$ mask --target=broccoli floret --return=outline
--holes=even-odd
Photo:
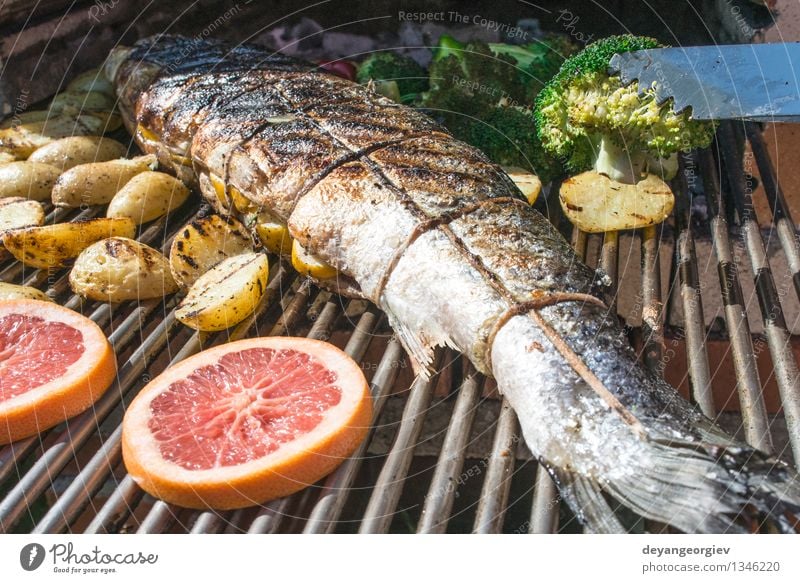
[[[668,158],[677,152],[708,146],[714,136],[714,123],[691,120],[689,111],[675,113],[671,100],[659,105],[653,88],[644,88],[640,96],[638,82],[623,87],[618,76],[610,75],[608,71],[611,58],[618,53],[656,48],[661,46],[655,39],[630,35],[607,37],[590,45],[581,52],[567,59],[556,75],[537,96],[535,108],[538,135],[545,149],[562,161],[570,172],[578,173],[592,168],[619,182],[635,183],[646,169],[648,160]]]
[[[543,151],[536,136],[534,119],[529,106],[544,82],[557,72],[563,59],[560,54],[551,50],[547,42],[521,46],[479,43],[463,44],[447,35],[440,38],[430,68],[430,90],[423,95],[422,104],[435,117],[439,117],[454,136],[481,149],[495,162],[506,165],[518,166],[536,172],[545,182],[559,173],[559,165]]]
[[[406,103],[415,100],[417,96],[428,89],[428,75],[425,69],[410,57],[390,51],[372,53],[358,66],[357,75],[357,82],[364,84],[372,80],[376,82],[386,84],[386,91],[393,92],[394,88],[387,88],[391,84],[396,84],[396,88],[402,102]]]

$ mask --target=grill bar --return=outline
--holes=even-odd
[[[745,244],[755,277],[755,285],[767,340],[773,363],[773,371],[782,399],[784,412],[791,445],[796,459],[800,459],[800,373],[791,345],[791,341],[784,317],[783,310],[753,206],[751,189],[745,185],[745,177],[741,162],[741,157],[736,154],[732,124],[725,123],[720,129],[720,139],[718,143],[728,172],[728,183],[734,197]]]
[[[518,441],[519,426],[516,415],[507,401],[503,399],[501,407],[501,412],[498,420],[491,453],[488,461],[484,483],[474,525],[473,532],[485,534],[501,532],[511,485],[511,474],[514,468],[516,448]]]
[[[778,182],[764,142],[763,135],[755,123],[745,123],[745,129],[746,135],[754,155],[763,187],[772,212],[772,219],[782,247],[787,259],[792,278],[797,296],[800,298],[800,244],[797,237],[796,228],[782,190]]]
[[[692,174],[693,180],[694,167],[687,168],[684,157],[682,158],[679,176],[679,189],[675,213],[676,230],[675,261],[680,282],[680,294],[685,322],[684,329],[689,378],[692,398],[706,416],[713,419],[717,414],[713,396],[708,356],[705,342],[706,332],[694,239],[690,226],[691,198],[688,181],[688,174]]]
[[[459,480],[466,454],[466,448],[476,413],[484,383],[483,377],[477,373],[471,365],[465,363],[465,373],[464,380],[459,388],[457,398],[434,474],[425,499],[417,532],[422,533],[445,533],[452,509]]]
[[[304,530],[305,533],[317,533],[332,532],[344,508],[348,493],[355,479],[361,463],[366,456],[371,434],[350,459],[346,460],[334,473],[325,480],[319,499],[310,514]],[[377,424],[398,374],[404,353],[402,346],[396,338],[391,338],[371,382],[371,392],[374,400],[373,427]]]
[[[767,452],[773,452],[773,447],[764,400],[761,391],[761,383],[756,365],[754,349],[736,265],[734,262],[728,234],[729,230],[719,184],[719,162],[709,149],[702,153],[703,181],[711,217],[711,233],[714,250],[718,263],[718,271],[725,313],[725,318],[737,379],[737,388],[741,406],[742,418],[746,440],[750,445]]]
[[[644,346],[642,358],[645,365],[652,370],[660,373],[664,339],[663,330],[663,304],[661,300],[661,280],[659,246],[660,238],[657,226],[649,226],[641,229],[642,265],[642,332],[644,340]]]
[[[360,526],[360,533],[379,533],[387,531],[391,523],[402,492],[403,483],[412,460],[413,451],[421,433],[424,419],[429,408],[444,356],[445,350],[437,350],[432,366],[435,373],[428,378],[420,375],[413,383],[395,439],[374,487]]]

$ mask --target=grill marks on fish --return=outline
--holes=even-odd
[[[506,309],[531,300],[507,290],[506,283],[515,277],[499,277],[495,269],[503,264],[487,264],[478,250],[479,239],[492,236],[479,229],[454,231],[449,224],[467,221],[472,214],[479,213],[485,225],[487,214],[502,213],[504,204],[513,204],[522,197],[508,177],[478,151],[451,139],[433,120],[411,109],[401,107],[378,95],[354,91],[349,84],[327,74],[314,72],[275,81],[272,72],[259,71],[246,78],[255,86],[243,88],[228,107],[219,107],[225,97],[225,89],[214,91],[215,75],[202,82],[188,79],[174,106],[150,106],[187,135],[200,128],[194,140],[218,148],[230,137],[228,152],[220,156],[216,167],[206,162],[206,168],[283,219],[288,220],[299,239],[347,275],[354,276],[350,267],[354,261],[339,258],[341,228],[311,234],[311,223],[293,216],[299,202],[325,180],[330,180],[334,191],[347,192],[356,207],[352,189],[343,190],[344,173],[331,177],[336,170],[353,161],[362,161],[358,171],[362,183],[365,169],[371,176],[363,186],[367,191],[385,189],[410,215],[409,225],[392,240],[397,246],[371,286],[362,284],[362,293],[380,305],[383,290],[405,251],[430,230],[439,229],[474,270],[509,304]],[[225,120],[226,111],[241,110],[248,98],[259,106],[267,105],[279,117],[287,117],[278,123],[265,122],[243,136],[241,123],[215,127],[214,119]],[[407,339],[407,344],[418,346],[412,353],[423,364],[430,363],[432,346]],[[504,249],[521,266],[523,262],[540,261],[542,255],[521,255],[513,245]],[[194,159],[210,159],[200,146],[194,146],[191,153]],[[491,372],[482,355],[472,353],[483,372]],[[491,325],[487,322],[478,344],[488,341]],[[176,131],[166,131],[163,139],[174,144]],[[206,120],[215,131],[202,133]],[[337,243],[330,249],[320,242],[328,240]],[[336,207],[347,208],[340,196]],[[258,107],[260,119],[264,120],[264,107]],[[513,217],[519,213],[515,210],[504,214]]]

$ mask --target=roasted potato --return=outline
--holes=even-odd
[[[106,78],[102,70],[98,68],[89,70],[82,73],[73,79],[67,86],[67,92],[99,92],[114,96],[114,91],[112,83]]]
[[[0,234],[9,230],[41,225],[44,223],[45,217],[44,209],[40,203],[36,201],[28,200],[22,197],[6,197],[0,199]]]
[[[120,159],[103,162],[97,162],[75,166],[59,176],[52,190],[52,201],[56,206],[65,207],[79,207],[83,205],[102,205],[109,204],[116,193],[136,175],[151,170],[156,165],[156,159],[154,155],[148,155],[129,159]]]
[[[41,162],[54,166],[63,172],[75,166],[95,162],[102,162],[126,156],[127,149],[124,145],[113,139],[94,136],[78,136],[76,137],[68,137],[53,141],[39,148],[29,156],[28,160],[32,162]]]
[[[248,253],[227,258],[199,278],[188,291],[187,295],[179,305],[175,313],[177,319],[193,329],[205,331],[216,331],[226,329],[242,321],[255,310],[262,298],[267,284],[269,268],[266,255],[262,253]]]
[[[48,109],[52,113],[65,113],[70,114],[89,113],[98,111],[103,112],[109,112],[114,109],[115,99],[110,95],[99,92],[90,92],[66,91],[56,95],[51,102]]]
[[[172,275],[182,288],[189,288],[202,275],[226,258],[254,251],[253,239],[246,229],[236,218],[213,214],[188,223],[173,239],[169,259]]]
[[[308,252],[296,239],[292,243],[291,260],[293,267],[302,275],[306,275],[318,280],[322,280],[331,278],[337,275],[337,270],[317,256]]]
[[[61,267],[70,259],[78,256],[82,250],[99,240],[114,236],[133,238],[136,228],[134,222],[128,218],[98,218],[84,221],[32,227],[17,230],[7,233],[3,238],[4,245],[12,255],[27,265],[41,269]]]
[[[607,176],[590,170],[562,182],[560,193],[560,202],[565,214],[574,225],[585,232],[603,232],[639,228],[660,223],[669,215],[674,205],[674,196],[668,185],[655,175],[649,174],[636,184],[626,184],[614,181]]]
[[[159,298],[177,291],[178,287],[170,273],[167,260],[159,251],[129,238],[121,237],[111,237],[94,243],[82,251],[76,260],[70,272],[69,279],[70,285],[75,293],[92,300],[115,302]]]
[[[35,201],[42,201],[49,200],[54,185],[60,174],[59,169],[48,164],[26,161],[15,161],[0,166],[0,198],[13,197],[20,197]]]
[[[97,135],[101,134],[106,130],[107,122],[103,117],[91,114],[74,116],[65,114],[51,115],[47,112],[29,112],[33,115],[28,118],[38,117],[42,118],[28,121],[24,119],[18,120],[12,117],[9,127],[0,129],[0,150],[13,155],[18,159],[26,159],[38,149],[61,139],[78,139],[78,137]],[[33,161],[52,163],[48,159],[34,159]],[[94,161],[93,157],[86,161]]]
[[[43,225],[45,218],[45,214],[43,208],[40,203],[22,198],[18,197],[0,198],[0,258],[7,255],[3,243],[3,238],[6,234],[15,230],[34,226]]]
[[[292,238],[285,223],[276,218],[267,211],[263,210],[255,214],[245,215],[245,221],[248,225],[252,225],[258,238],[266,249],[270,252],[280,255],[291,256],[292,250]]]
[[[4,282],[0,282],[0,300],[27,299],[31,299],[43,301],[48,301],[52,302],[53,300],[43,292],[38,289],[33,287],[13,284]]]
[[[107,217],[130,217],[139,225],[156,219],[180,207],[186,200],[190,193],[189,189],[181,182],[172,176],[161,172],[148,171],[138,174],[129,180],[121,190],[114,196],[109,205],[107,213]]]
[[[538,176],[524,169],[516,167],[503,167],[504,170],[527,199],[529,204],[533,205],[537,199],[542,189],[542,183]]]

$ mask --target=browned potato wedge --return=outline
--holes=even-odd
[[[28,161],[46,163],[65,171],[75,166],[95,162],[101,162],[124,157],[127,151],[126,147],[118,141],[108,138],[93,136],[79,136],[77,137],[68,137],[53,141],[39,148],[29,156]]]
[[[119,237],[111,237],[97,242],[84,249],[77,258],[69,276],[70,287],[78,294],[89,299],[113,302],[159,298],[177,291],[178,287],[170,273],[167,260],[159,251],[129,238]]]
[[[0,129],[0,150],[12,154],[18,159],[26,159],[36,150],[57,140],[68,137],[99,135],[105,130],[106,122],[102,117],[95,115],[82,115],[76,116],[63,114],[53,115],[43,112],[44,118],[33,121],[12,122],[9,127]],[[46,160],[37,159],[33,161],[46,162]]]
[[[0,282],[0,300],[25,299],[30,299],[53,302],[53,300],[43,292],[38,289],[33,287],[13,284],[4,282]]]
[[[181,287],[187,289],[202,275],[226,258],[254,251],[253,239],[245,227],[235,218],[213,214],[188,223],[173,239],[169,257],[172,275]]]
[[[181,182],[172,176],[161,172],[150,171],[140,173],[129,180],[121,190],[114,196],[109,205],[107,213],[107,217],[130,217],[139,225],[156,219],[180,207],[186,200],[190,193],[189,189]]]
[[[115,236],[133,238],[136,228],[134,222],[128,218],[98,218],[84,221],[32,227],[16,230],[6,234],[3,238],[4,245],[12,255],[27,265],[42,269],[62,266],[70,259],[77,257],[83,249],[99,240]]]
[[[61,174],[58,178],[52,191],[52,201],[56,206],[65,207],[79,207],[83,205],[104,205],[109,203],[120,189],[137,174],[151,170],[156,165],[156,159],[154,155],[147,155],[129,159],[121,159],[83,164],[74,167]]]
[[[199,278],[191,287],[175,313],[177,319],[193,329],[205,331],[216,331],[226,329],[240,322],[255,311],[265,292],[269,273],[268,259],[264,253],[247,253],[225,259]]]
[[[636,184],[626,184],[613,181],[607,176],[593,171],[589,171],[567,179],[561,184],[560,197],[561,205],[566,215],[572,223],[580,229],[587,232],[603,232],[639,228],[660,223],[669,215],[674,205],[674,196],[668,185],[662,180],[654,175],[650,174]]]
[[[26,161],[16,161],[0,166],[0,198],[11,197],[20,197],[36,201],[44,201],[50,199],[52,189],[60,173],[59,169],[48,164]]]
[[[71,81],[67,87],[67,91],[72,92],[99,92],[114,96],[114,91],[112,83],[106,78],[102,69],[98,68],[86,71],[80,74]]]
[[[538,176],[524,169],[516,167],[503,167],[504,170],[523,194],[531,205],[533,205],[541,192],[542,184]]]

